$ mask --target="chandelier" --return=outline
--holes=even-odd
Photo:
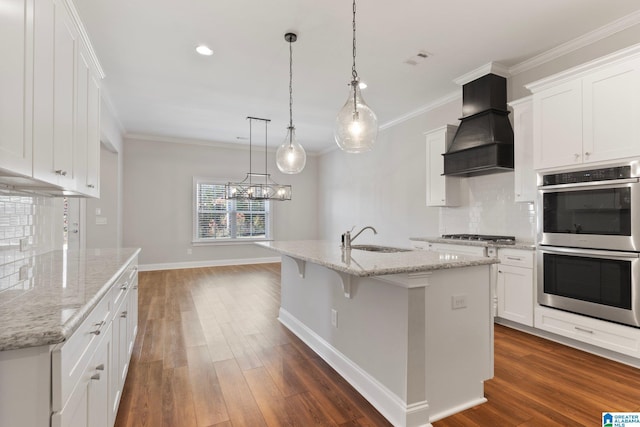
[[[225,186],[225,198],[230,199],[259,200],[291,200],[292,189],[291,185],[281,185],[273,181],[267,171],[267,127],[270,120],[266,119],[248,116],[250,131],[249,140],[250,144],[249,157],[249,171],[243,181],[239,182],[228,182]],[[254,173],[252,169],[252,122],[255,120],[264,122],[265,128],[265,166],[264,173]]]

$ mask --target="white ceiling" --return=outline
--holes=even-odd
[[[335,116],[346,100],[351,73],[351,2],[346,0],[74,0],[106,75],[104,85],[118,117],[127,133],[234,143],[249,133],[246,116],[269,118],[269,146],[278,146],[284,138],[288,121],[288,45],[283,35],[290,31],[298,33],[298,41],[293,44],[293,118],[299,140],[310,153],[332,147]],[[626,16],[640,9],[638,0],[399,0],[360,0],[357,5],[357,71],[369,86],[362,95],[377,114],[380,124],[388,123],[447,96],[459,89],[454,79],[491,61],[510,67]],[[412,67],[404,62],[421,51],[427,51],[431,56],[420,64]],[[193,49],[203,42],[215,51],[211,58],[197,55]]]

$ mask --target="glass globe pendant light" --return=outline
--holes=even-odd
[[[366,103],[362,97],[359,78],[356,69],[356,23],[355,19],[356,11],[356,2],[353,0],[353,53],[352,78],[349,96],[346,102],[340,111],[336,119],[336,125],[334,133],[335,140],[338,146],[344,151],[352,153],[356,153],[365,152],[371,150],[377,137],[378,129],[378,124],[376,115]]]
[[[297,141],[295,135],[295,128],[292,119],[292,106],[293,102],[292,93],[292,43],[297,40],[297,35],[293,33],[286,33],[284,37],[289,44],[290,61],[289,62],[289,106],[290,120],[287,134],[284,141],[277,150],[276,155],[276,161],[278,168],[282,173],[289,174],[295,174],[299,173],[304,169],[306,162],[306,154],[304,149]]]

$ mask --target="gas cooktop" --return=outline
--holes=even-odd
[[[480,241],[507,244],[515,244],[515,236],[484,235],[474,234],[443,234],[441,237],[445,239],[461,240]]]

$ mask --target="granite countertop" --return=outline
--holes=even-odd
[[[33,275],[18,288],[13,288],[0,292],[0,350],[8,350],[54,344],[65,341],[79,326],[122,273],[127,265],[139,252],[140,248],[122,248],[120,249],[94,249],[82,251],[54,251],[35,256],[30,261]]]
[[[329,268],[338,271],[361,277],[366,277],[437,270],[491,264],[500,262],[495,258],[476,257],[417,250],[412,250],[404,252],[385,253],[366,251],[355,249],[343,250],[337,242],[310,240],[305,241],[283,241],[261,242],[255,243],[261,246],[291,257],[315,263]]]
[[[526,250],[535,250],[537,245],[532,241],[520,241],[516,240],[514,244],[502,243],[497,243],[482,241],[465,240],[436,237],[412,237],[408,240],[417,241],[421,241],[433,243],[442,243],[463,245],[470,246],[475,246],[499,248],[506,248]]]

